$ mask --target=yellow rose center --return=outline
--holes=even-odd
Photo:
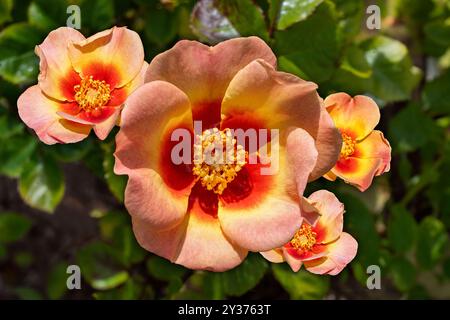
[[[92,76],[82,78],[79,85],[74,86],[75,95],[75,99],[78,104],[83,110],[88,111],[92,111],[105,105],[108,103],[111,97],[110,92],[110,86],[104,81],[94,80]]]
[[[341,159],[342,158],[346,158],[350,156],[354,153],[355,149],[356,142],[353,138],[348,135],[344,133],[342,133],[342,138],[343,142],[340,154]]]
[[[294,236],[294,237],[290,242],[292,246],[296,249],[299,249],[303,251],[310,251],[316,242],[316,238],[317,234],[316,233],[312,231],[312,227],[310,225],[304,224],[303,224],[299,230],[298,230]]]
[[[212,190],[215,194],[222,194],[228,184],[236,178],[237,174],[247,162],[247,158],[248,154],[241,145],[238,145],[236,140],[232,135],[230,129],[220,130],[216,128],[210,130],[206,130],[200,135],[196,135],[194,147],[194,166],[192,171],[198,181],[200,180],[202,185],[208,190]]]

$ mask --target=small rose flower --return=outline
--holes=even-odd
[[[336,164],[329,173],[325,174],[325,178],[333,181],[338,177],[342,179],[346,182],[355,186],[361,191],[365,191],[371,184],[374,176],[378,176],[390,170],[391,152],[391,148],[389,143],[384,137],[382,132],[374,129],[380,119],[380,114],[379,109],[375,102],[370,98],[365,96],[356,96],[353,98],[345,93],[337,93],[329,96],[325,99],[324,103],[337,128],[340,130],[343,142],[339,158]]]
[[[123,103],[129,94],[143,83],[143,78],[147,65],[144,59],[143,45],[137,33],[124,27],[117,27],[97,33],[87,39],[75,29],[65,27],[61,27],[49,33],[43,43],[37,46],[35,50],[40,59],[40,73],[38,79],[38,84],[27,89],[19,98],[17,103],[19,115],[26,125],[33,129],[41,141],[48,144],[77,142],[86,138],[92,128],[99,139],[105,139],[118,120]]]
[[[341,272],[350,261],[356,256],[358,244],[354,238],[347,233],[343,232],[343,221],[344,207],[332,193],[325,190],[320,190],[310,195],[309,199],[303,198],[302,205],[302,210],[309,217],[315,217],[312,219],[305,218],[292,239],[282,247],[260,253],[268,260],[275,263],[287,262],[295,273],[304,265],[308,271],[317,274],[323,274],[336,275]]]
[[[340,136],[316,91],[316,85],[275,69],[276,59],[270,48],[260,38],[251,37],[228,40],[212,47],[193,41],[180,41],[171,49],[157,56],[150,64],[146,74],[146,83],[128,98],[122,117],[121,128],[116,138],[115,173],[129,176],[124,202],[132,218],[134,232],[138,241],[145,249],[189,268],[222,271],[232,268],[241,263],[249,251],[264,251],[281,245],[290,239],[302,223],[298,202],[308,180],[317,178],[329,171],[337,159],[341,144]],[[233,145],[229,156],[242,161],[237,163],[207,163],[201,156],[190,163],[174,163],[171,154],[179,141],[171,135],[181,128],[188,130],[203,147],[216,150],[221,142]],[[279,129],[279,141],[269,134],[266,141],[258,138],[256,153],[249,148],[251,143],[242,144],[234,139],[231,130]],[[269,144],[274,155],[279,148],[279,158],[262,163],[259,152]],[[279,169],[272,174],[262,174],[262,170],[275,164]],[[202,124],[202,132],[194,132],[194,121]],[[257,156],[256,164],[249,161],[252,155]],[[196,144],[187,147],[197,150]]]

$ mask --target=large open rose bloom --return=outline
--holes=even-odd
[[[125,204],[132,217],[134,231],[140,245],[152,252],[189,268],[222,271],[232,268],[241,263],[249,251],[265,251],[280,246],[289,241],[300,226],[302,219],[298,203],[307,182],[323,175],[335,164],[341,148],[341,138],[316,91],[317,86],[292,75],[276,71],[276,59],[270,48],[258,37],[231,39],[212,47],[193,41],[180,41],[171,49],[157,56],[150,64],[146,73],[146,83],[135,91],[128,99],[122,115],[121,128],[116,138],[115,173],[129,175],[125,196]],[[179,127],[193,132],[193,121],[201,121],[203,130],[216,128],[215,132],[226,133],[228,129],[279,129],[279,136],[277,164],[279,169],[273,175],[262,175],[260,169],[275,163],[245,163],[241,168],[220,168],[219,173],[227,172],[232,178],[227,183],[207,165],[200,167],[193,164],[175,164],[171,158],[171,152],[178,141],[171,141],[172,132]],[[200,175],[198,170],[209,172],[210,181]],[[274,150],[276,142],[269,136],[270,150]]]
[[[356,256],[358,244],[354,238],[343,230],[343,224],[344,206],[332,193],[325,190],[322,190],[312,193],[309,198],[302,199],[302,209],[307,217],[303,221],[301,226],[298,230],[293,238],[283,246],[266,252],[260,253],[268,260],[275,263],[287,262],[295,273],[304,265],[307,270],[313,273],[322,274],[336,275],[341,272],[346,265]]]
[[[365,191],[371,184],[374,176],[378,176],[390,170],[391,152],[391,148],[389,143],[380,130],[374,130],[380,119],[380,112],[378,107],[374,101],[370,98],[365,96],[356,96],[353,98],[345,93],[337,93],[329,96],[325,99],[324,103],[336,126],[340,131],[343,139],[343,143],[340,155],[338,161],[331,171],[324,176],[326,178],[333,181],[338,177],[342,179],[346,182],[355,186],[361,191]]]
[[[38,84],[27,89],[18,99],[18,107],[19,115],[26,125],[33,129],[41,141],[48,144],[77,142],[87,137],[92,127],[97,136],[101,139],[105,139],[118,120],[123,103],[130,93],[143,83],[143,78],[147,65],[144,59],[143,45],[137,33],[124,27],[119,28],[115,27],[98,33],[86,39],[82,34],[73,28],[61,27],[49,33],[43,43],[37,46],[35,51],[40,59],[40,73],[38,79]]]

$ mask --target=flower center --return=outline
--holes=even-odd
[[[241,145],[238,145],[236,140],[233,136],[230,129],[220,130],[216,128],[212,130],[206,130],[200,135],[196,135],[194,147],[194,165],[192,172],[196,177],[196,181],[200,180],[203,187],[217,194],[222,194],[228,184],[236,178],[237,174],[247,162],[248,154]]]
[[[356,142],[353,138],[348,135],[344,133],[342,133],[342,136],[343,142],[340,154],[341,159],[342,158],[346,158],[350,156],[354,153],[355,149]]]
[[[316,233],[312,231],[312,227],[310,225],[304,224],[303,224],[299,230],[298,230],[294,236],[294,237],[290,242],[293,247],[298,250],[299,249],[303,251],[310,251],[316,242],[316,238],[317,234]]]
[[[82,78],[79,85],[74,86],[75,95],[75,99],[78,104],[83,110],[88,111],[92,111],[103,106],[107,104],[111,97],[110,92],[110,86],[104,81],[94,80],[92,76]]]

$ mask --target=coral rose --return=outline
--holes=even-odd
[[[132,218],[134,232],[141,246],[152,252],[189,268],[222,271],[235,267],[243,261],[249,251],[259,252],[280,246],[290,240],[301,224],[302,219],[298,202],[308,181],[315,179],[329,171],[336,161],[341,147],[340,136],[317,93],[315,84],[276,70],[276,59],[270,48],[258,37],[231,39],[212,47],[193,41],[180,41],[171,49],[155,57],[146,73],[146,83],[128,98],[122,117],[121,128],[116,138],[115,173],[129,176],[124,202]],[[231,144],[226,155],[233,159],[232,163],[210,162],[189,152],[203,147],[222,151],[222,143]],[[178,158],[188,159],[181,163],[172,156],[184,139],[180,139],[179,129],[184,129],[191,141]],[[234,134],[240,130],[251,134],[241,141]],[[196,124],[201,123],[202,130],[196,130]],[[268,174],[263,169],[275,169]]]
[[[40,73],[38,79],[38,84],[27,89],[19,98],[17,103],[19,115],[26,125],[34,130],[41,141],[48,144],[77,142],[86,138],[92,128],[97,136],[101,139],[105,139],[118,120],[123,103],[130,93],[143,83],[144,76],[147,64],[144,60],[143,45],[137,33],[124,27],[119,28],[115,27],[98,33],[86,39],[81,33],[74,29],[65,27],[61,27],[49,33],[43,43],[37,46],[35,50],[40,59]]]
[[[370,98],[365,96],[356,96],[353,98],[345,93],[336,93],[327,97],[324,102],[327,110],[333,119],[336,126],[341,132],[343,143],[339,158],[336,164],[329,173],[325,174],[325,178],[333,181],[338,177],[342,179],[346,182],[355,186],[361,191],[365,191],[371,184],[374,177],[382,174],[390,170],[391,152],[391,148],[389,142],[384,137],[382,132],[374,129],[380,119],[380,114],[379,109],[375,102]]]
[[[291,240],[283,246],[266,252],[261,253],[265,258],[274,263],[287,262],[295,273],[304,265],[307,270],[316,274],[323,274],[336,275],[341,272],[350,261],[356,256],[358,244],[354,238],[343,230],[343,221],[344,207],[333,194],[325,190],[321,190],[314,193],[308,198],[304,198],[302,205],[304,211],[308,212],[309,217],[316,215],[316,219],[312,220],[304,219],[303,223]]]

